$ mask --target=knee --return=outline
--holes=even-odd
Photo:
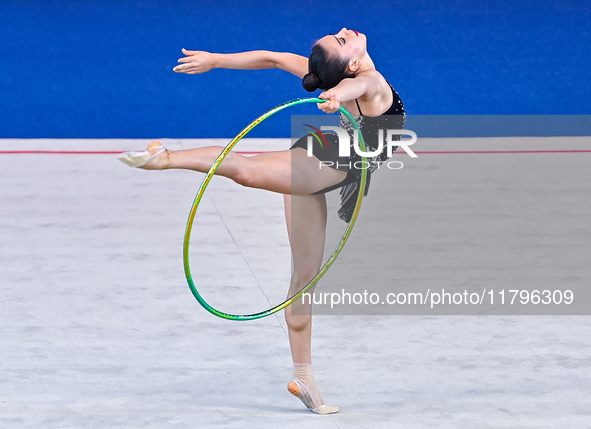
[[[307,285],[319,272],[320,268],[314,265],[294,270],[292,277],[292,289],[295,288],[297,289],[293,293],[299,291],[303,287]]]
[[[232,176],[232,180],[237,183],[243,186],[248,187],[255,187],[255,177],[253,173],[250,169],[246,168],[240,168],[235,171]]]
[[[285,314],[285,319],[287,324],[290,331],[295,332],[301,332],[309,329],[311,322],[311,315],[307,309],[302,309],[302,314],[293,314],[292,311],[295,306],[301,307],[298,301],[291,306],[286,309]]]

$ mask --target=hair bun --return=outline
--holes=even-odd
[[[319,88],[321,83],[319,78],[316,74],[312,73],[308,73],[303,77],[302,84],[303,88],[307,91],[309,92],[313,92]]]

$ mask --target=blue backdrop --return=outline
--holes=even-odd
[[[218,70],[202,75],[182,75],[172,72],[182,48],[226,52],[260,49],[287,51],[307,55],[314,40],[345,27],[363,31],[368,36],[368,49],[378,68],[401,94],[409,114],[433,115],[448,114],[591,114],[591,29],[591,3],[587,0],[519,0],[473,1],[409,0],[344,2],[324,1],[200,1],[178,0],[80,1],[20,0],[0,2],[0,137],[81,137],[86,138],[231,137],[258,115],[287,100],[308,96],[297,77],[277,70],[247,71]],[[265,122],[254,135],[269,137],[287,137],[289,133],[288,115],[318,112],[312,105]]]

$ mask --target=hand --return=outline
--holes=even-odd
[[[196,74],[208,72],[213,68],[213,56],[211,53],[203,51],[189,51],[183,48],[182,51],[186,56],[178,60],[179,63],[183,63],[173,68],[173,71],[179,73]]]
[[[331,89],[320,94],[318,98],[329,100],[323,103],[318,103],[318,108],[326,113],[333,113],[339,110],[340,102],[336,98],[336,94]]]

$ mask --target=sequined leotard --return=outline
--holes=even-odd
[[[341,114],[339,126],[349,133],[351,145],[351,156],[347,158],[338,157],[338,139],[334,133],[324,133],[329,145],[314,151],[314,155],[321,161],[330,161],[339,170],[347,172],[347,177],[341,182],[333,186],[320,190],[316,194],[325,193],[341,187],[341,207],[338,212],[340,218],[346,222],[350,221],[357,199],[361,170],[353,167],[362,159],[353,149],[353,135],[354,129],[350,122]],[[378,142],[379,130],[400,129],[404,127],[406,116],[403,103],[395,89],[388,82],[393,94],[393,102],[389,109],[381,115],[376,117],[363,115],[357,100],[356,101],[360,115],[355,118],[362,132],[366,146],[366,151],[375,151],[379,146]],[[380,163],[387,160],[386,144],[383,150],[378,156],[366,158],[367,164],[363,164],[367,170],[367,180],[364,195],[368,193],[371,175],[378,167]],[[304,136],[293,145],[292,149],[298,147],[307,148],[307,141]],[[395,140],[400,140],[400,136],[394,136]]]

